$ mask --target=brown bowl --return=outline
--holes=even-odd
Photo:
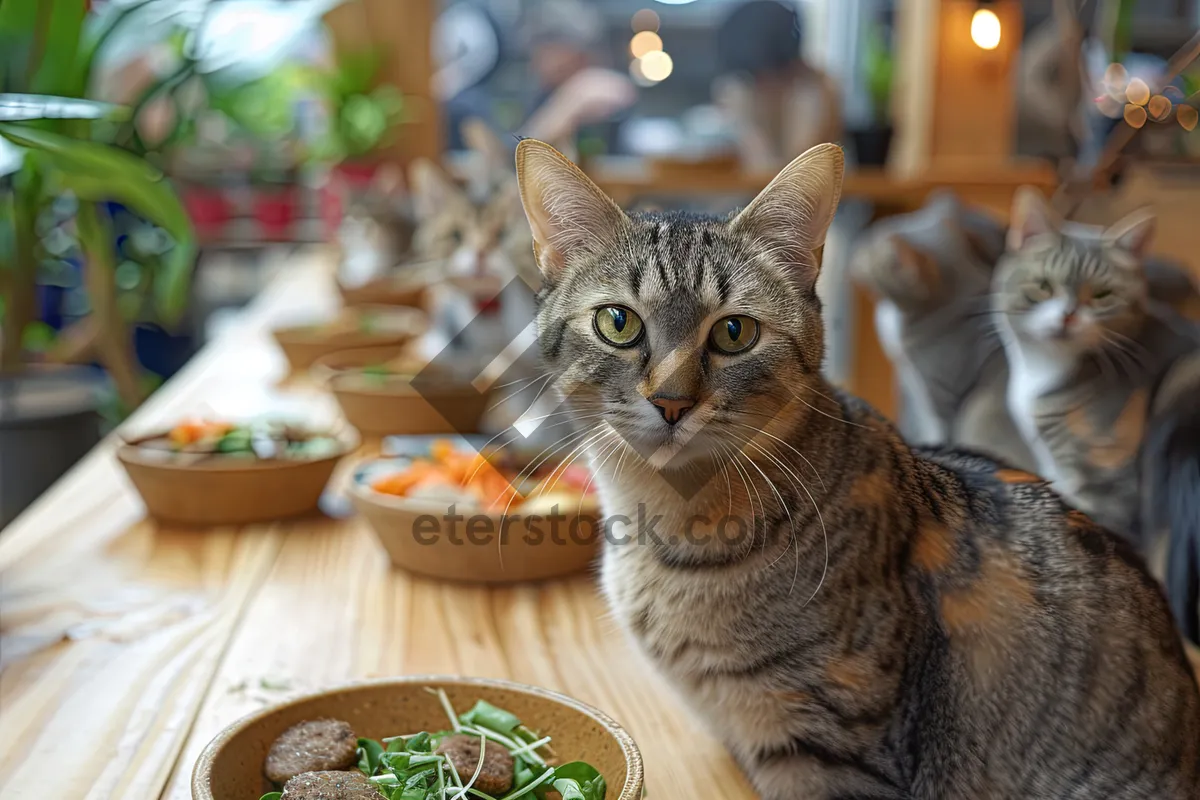
[[[345,310],[335,323],[313,326],[296,326],[273,330],[273,335],[294,372],[306,370],[322,357],[341,350],[373,348],[391,348],[395,353],[427,328],[427,319],[423,313],[415,309],[407,309],[390,306],[363,306]],[[365,331],[358,326],[363,315],[371,313],[385,317],[385,326],[377,330]]]
[[[357,447],[357,436],[343,434],[341,449],[335,454],[313,459],[246,461],[235,459],[212,459],[196,464],[176,463],[162,459],[162,455],[131,444],[122,445],[117,452],[117,457],[145,504],[149,515],[160,522],[189,526],[237,525],[295,517],[315,512],[322,493],[338,462]]]
[[[415,676],[350,684],[259,711],[227,727],[210,742],[198,758],[192,776],[192,800],[254,800],[272,789],[263,776],[263,764],[270,745],[284,730],[300,722],[320,718],[336,718],[348,722],[358,736],[379,739],[387,736],[445,729],[448,721],[437,697],[425,691],[426,687],[444,689],[455,711],[468,709],[480,698],[516,714],[528,727],[553,738],[552,746],[563,761],[584,760],[596,768],[606,780],[608,800],[639,800],[643,792],[643,767],[641,755],[631,736],[617,723],[602,712],[569,697],[536,687],[490,679],[432,676]]]
[[[407,359],[415,362],[412,342],[402,345],[341,350],[322,356],[315,361],[309,370],[310,377],[319,385],[325,385],[337,375],[356,372],[368,367],[390,365]]]
[[[447,382],[443,387],[417,392],[408,375],[369,376],[359,371],[349,371],[331,377],[325,384],[335,397],[347,421],[365,437],[377,437],[389,435],[456,433],[477,431],[479,420],[490,404],[488,393],[481,393],[469,384]]]
[[[414,573],[443,580],[477,583],[510,583],[543,580],[582,572],[594,562],[601,541],[596,503],[590,499],[581,504],[572,496],[557,505],[553,493],[532,499],[507,515],[440,503],[426,499],[400,497],[376,492],[364,478],[372,464],[387,463],[390,459],[373,459],[357,465],[347,493],[356,509],[366,519],[395,566]]]
[[[357,287],[349,287],[338,281],[338,289],[345,306],[377,305],[421,308],[425,306],[427,286],[422,282],[405,281],[386,277],[376,279]]]

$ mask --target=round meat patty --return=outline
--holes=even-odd
[[[357,765],[357,737],[348,723],[333,719],[320,719],[302,722],[284,731],[271,746],[264,764],[264,771],[268,779],[280,785],[300,773],[351,769]]]
[[[359,771],[314,771],[302,773],[291,778],[284,787],[282,794],[283,800],[380,800],[385,796]]]
[[[504,747],[492,741],[481,740],[486,742],[483,765],[472,787],[491,795],[500,795],[511,789],[514,778],[514,762],[512,757]],[[481,738],[469,735],[459,734],[447,738],[441,742],[436,752],[449,758],[464,785],[472,778],[479,763]]]

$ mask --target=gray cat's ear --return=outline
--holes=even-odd
[[[516,169],[521,201],[533,235],[535,256],[543,273],[552,279],[560,272],[573,252],[596,251],[611,245],[615,241],[617,233],[628,223],[628,219],[615,202],[606,195],[577,167],[549,145],[533,139],[525,139],[518,145],[516,153]]]
[[[779,247],[779,254],[796,270],[802,284],[809,286],[815,284],[819,267],[814,254],[823,244],[840,199],[844,169],[844,156],[840,146],[824,144],[812,148],[786,166],[730,224],[733,230],[769,240]]]
[[[418,158],[411,164],[409,173],[414,209],[418,220],[425,221],[431,218],[444,209],[446,205],[461,194],[461,190],[443,170],[428,159]]]
[[[940,288],[941,276],[936,262],[932,256],[897,235],[893,235],[888,239],[896,257],[896,265],[905,284],[919,297],[927,298]]]
[[[1144,258],[1148,253],[1156,228],[1156,216],[1152,209],[1144,208],[1133,212],[1105,230],[1103,235],[1104,241],[1112,246],[1130,253],[1139,259]]]
[[[1007,245],[1010,250],[1020,250],[1032,239],[1043,236],[1057,234],[1061,231],[1062,222],[1057,213],[1053,210],[1039,191],[1033,187],[1023,186],[1015,192],[1007,239]]]

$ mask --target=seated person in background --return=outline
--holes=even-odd
[[[559,0],[538,8],[527,30],[531,55],[531,68],[539,84],[537,93],[529,107],[526,121],[519,130],[522,135],[559,144],[574,139],[581,128],[609,121],[616,115],[636,102],[637,91],[628,75],[600,65],[598,51],[603,23],[596,10],[575,0]]]
[[[724,74],[713,86],[714,101],[727,115],[737,138],[738,149],[744,166],[751,169],[774,169],[818,143],[838,141],[842,132],[839,94],[833,80],[801,57],[801,22],[796,9],[774,0],[753,0],[736,7],[718,31],[718,53]]]

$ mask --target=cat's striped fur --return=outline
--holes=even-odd
[[[843,166],[840,149],[820,146],[793,162],[750,207],[731,220],[666,215],[626,216],[578,170],[545,145],[527,140],[517,148],[518,175],[543,274],[538,323],[542,353],[582,430],[565,444],[585,449],[596,474],[611,539],[604,557],[603,584],[614,614],[640,648],[730,749],[764,798],[1195,798],[1200,790],[1200,697],[1160,590],[1131,548],[1061,501],[1044,483],[976,456],[913,450],[868,406],[831,388],[821,377],[822,332],[814,256],[837,203]],[[758,343],[738,356],[721,355],[705,345],[708,326],[729,313],[749,315],[761,324]],[[644,336],[626,348],[612,347],[592,326],[597,308],[619,303],[644,320]],[[697,405],[673,426],[647,401],[664,393],[697,398]],[[724,515],[746,522],[746,536],[715,530]]]

